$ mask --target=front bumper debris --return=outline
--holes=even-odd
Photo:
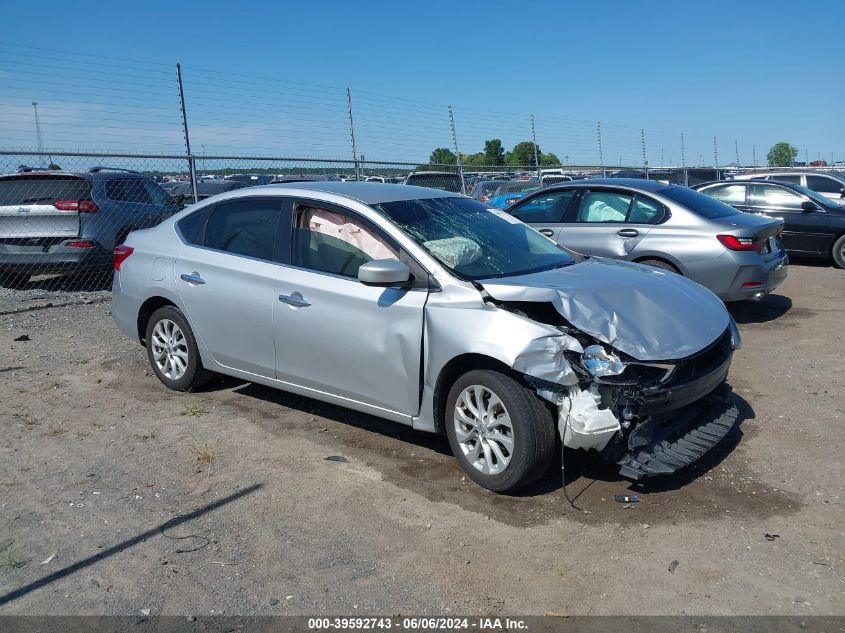
[[[618,461],[621,476],[636,480],[651,476],[671,474],[697,461],[708,451],[722,441],[739,420],[739,409],[735,404],[716,397],[711,397],[686,409],[676,411],[670,420],[653,418],[639,425],[628,437],[628,451]]]

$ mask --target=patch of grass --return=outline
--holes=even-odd
[[[14,545],[10,545],[0,552],[0,567],[8,569],[16,569],[20,564],[16,558]]]
[[[145,441],[157,438],[158,436],[157,431],[153,430],[148,431],[142,431],[133,435],[141,441]]]
[[[189,448],[191,452],[196,458],[201,467],[210,465],[217,457],[217,452],[215,447],[207,441],[201,441],[196,439],[192,439]]]
[[[29,430],[33,429],[38,422],[36,418],[28,411],[20,411],[14,413],[13,417],[23,424],[26,429]]]
[[[46,390],[54,390],[62,388],[66,386],[64,382],[56,381],[58,382],[53,382],[49,384],[46,388]]]
[[[60,425],[51,424],[48,428],[45,434],[51,437],[55,437],[63,434],[68,432],[68,429]]]
[[[201,416],[207,412],[198,404],[191,404],[184,407],[180,413],[181,416],[196,417]]]

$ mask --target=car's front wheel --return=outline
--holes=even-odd
[[[146,330],[146,348],[149,361],[156,375],[164,385],[171,389],[179,391],[189,391],[198,387],[207,382],[213,374],[203,368],[195,338],[187,320],[179,309],[173,306],[164,306],[155,311],[149,319]]]
[[[454,383],[447,400],[445,425],[452,450],[462,467],[473,481],[486,488],[498,492],[512,491],[532,483],[548,469],[555,447],[554,423],[549,408],[530,390],[509,376],[499,372],[488,370],[473,370],[463,375]]]

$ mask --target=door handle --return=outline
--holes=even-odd
[[[554,231],[550,229],[539,229],[539,232],[543,235],[549,237],[553,237],[554,233]]]
[[[622,229],[617,232],[618,235],[624,237],[635,237],[639,235],[639,232],[635,229],[625,228],[627,229]]]
[[[295,307],[307,307],[311,305],[311,303],[305,299],[303,297],[300,292],[294,292],[289,295],[285,295],[283,294],[279,295],[279,300],[282,302]]]
[[[184,273],[180,275],[181,279],[186,282],[193,285],[201,285],[207,282],[201,277],[199,273],[195,272],[189,274]]]

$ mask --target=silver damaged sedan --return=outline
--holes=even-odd
[[[497,492],[525,487],[544,473],[561,446],[598,451],[630,479],[670,474],[697,460],[728,433],[739,416],[724,382],[740,335],[724,305],[712,292],[674,273],[629,262],[574,256],[513,217],[465,196],[432,189],[381,183],[322,182],[264,186],[222,194],[188,208],[154,228],[131,233],[114,254],[113,317],[124,333],[144,343],[152,369],[168,389],[194,390],[218,372],[385,418],[424,431],[445,433],[460,465],[476,483]]]

